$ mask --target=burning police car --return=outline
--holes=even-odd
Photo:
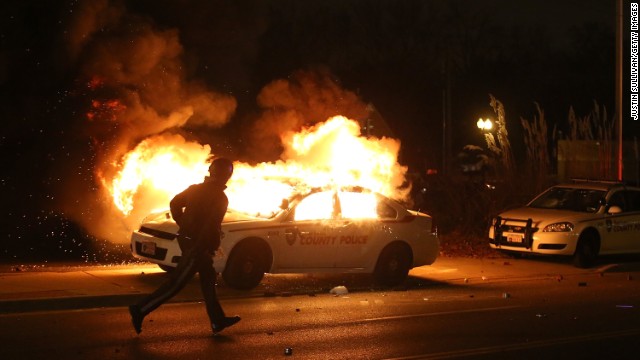
[[[240,289],[249,289],[258,285],[266,273],[348,272],[355,273],[372,273],[377,281],[385,285],[393,285],[403,282],[412,267],[433,264],[439,252],[438,238],[432,231],[432,218],[427,214],[407,209],[397,202],[378,194],[358,188],[351,189],[325,190],[316,189],[283,201],[280,211],[267,219],[246,215],[230,209],[223,220],[221,245],[214,257],[214,265],[229,286]],[[181,254],[176,235],[178,228],[168,210],[148,216],[138,230],[133,232],[131,241],[132,253],[136,258],[158,264],[162,269],[169,270],[176,266]]]
[[[562,255],[573,256],[574,264],[579,267],[588,267],[593,264],[598,255],[613,254],[640,253],[640,188],[627,186],[621,183],[611,182],[576,181],[572,183],[553,186],[539,195],[524,207],[503,212],[495,218],[489,230],[490,247],[508,252]]]

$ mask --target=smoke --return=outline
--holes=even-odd
[[[304,127],[319,123],[337,115],[342,115],[353,120],[363,120],[370,114],[366,104],[354,92],[343,89],[336,78],[325,68],[296,71],[286,79],[278,79],[265,86],[258,95],[257,101],[262,110],[261,115],[254,124],[250,140],[252,154],[261,154],[266,159],[277,158],[283,150],[281,136],[290,131],[297,131]]]
[[[160,197],[148,179],[181,177],[179,187],[201,180],[204,169],[191,169],[191,174],[186,180],[185,169],[163,170],[159,176],[141,165],[134,169],[129,168],[130,153],[145,153],[146,161],[155,162],[161,149],[172,148],[188,159],[185,163],[202,163],[212,148],[208,145],[203,146],[189,129],[220,128],[229,122],[236,110],[237,102],[234,97],[211,90],[202,82],[190,78],[185,65],[185,54],[178,29],[160,28],[150,18],[131,13],[119,1],[80,1],[66,33],[68,57],[78,71],[78,94],[87,103],[78,125],[84,136],[91,139],[88,151],[92,154],[82,158],[82,167],[91,169],[90,177],[70,167],[60,171],[65,174],[64,187],[57,198],[61,200],[60,210],[95,236],[120,243],[129,241],[130,232],[146,214],[160,204],[167,205],[172,189]],[[279,159],[302,163],[313,162],[311,158],[292,153],[289,145],[291,134],[338,115],[359,121],[366,119],[371,115],[368,107],[355,92],[343,89],[338,80],[325,67],[295,71],[288,79],[278,79],[265,86],[258,94],[257,101],[260,111],[247,136],[248,147],[244,150],[254,159],[264,161]],[[131,198],[134,205],[124,204],[131,211],[124,215],[122,203],[114,203],[116,184],[125,198]],[[377,146],[364,143],[360,147],[381,146],[397,155],[399,143],[383,138]],[[129,171],[137,172],[137,182],[124,186],[113,183]],[[387,182],[394,187],[400,186],[406,170],[396,164],[394,168],[401,178],[389,177]],[[359,132],[359,126],[356,122],[352,130]]]
[[[79,2],[66,33],[68,57],[78,70],[79,92],[89,105],[79,125],[83,133],[91,139],[94,185],[83,191],[81,176],[67,178],[60,197],[64,201],[60,206],[64,213],[85,227],[91,234],[118,242],[127,241],[129,226],[115,207],[108,191],[102,185],[121,170],[123,156],[144,139],[168,132],[180,132],[183,127],[202,127],[219,128],[228,122],[236,109],[236,101],[233,97],[210,90],[203,84],[188,78],[183,62],[184,50],[180,42],[179,33],[176,29],[160,29],[148,18],[131,13],[118,2],[101,0]]]

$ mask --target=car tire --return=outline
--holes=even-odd
[[[233,288],[243,290],[248,290],[258,286],[267,270],[268,263],[263,246],[258,246],[261,244],[254,242],[244,242],[237,245],[233,250],[222,273],[222,277],[227,285]]]
[[[174,271],[175,269],[175,267],[161,264],[158,264],[158,267],[162,270],[168,273],[170,273]]]
[[[407,277],[412,264],[412,255],[411,250],[406,244],[398,243],[393,243],[384,248],[379,257],[373,274],[376,282],[386,286],[393,286],[401,284]]]
[[[596,235],[592,232],[587,232],[582,234],[579,238],[574,255],[573,259],[573,263],[576,267],[583,268],[589,268],[594,264],[599,252],[598,245],[598,239]]]

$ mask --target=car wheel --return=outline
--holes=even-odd
[[[374,272],[374,279],[379,283],[386,286],[392,286],[400,284],[405,280],[412,265],[412,254],[410,249],[406,244],[396,243],[388,246],[382,251],[378,259]]]
[[[162,270],[168,273],[170,273],[174,271],[175,269],[175,267],[161,264],[158,264],[158,267]]]
[[[222,274],[223,279],[230,287],[243,290],[251,289],[257,286],[261,281],[267,269],[268,262],[265,253],[260,246],[252,246],[259,245],[254,242],[246,242],[240,244],[234,248],[228,260],[225,268]]]
[[[593,265],[598,255],[598,240],[596,235],[591,232],[587,232],[582,234],[579,239],[576,248],[573,259],[573,262],[576,267],[587,268]]]

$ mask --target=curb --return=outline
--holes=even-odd
[[[85,296],[61,298],[28,299],[14,300],[0,300],[0,314],[23,313],[46,311],[71,310],[76,310],[96,308],[115,307],[127,306],[135,302],[142,295],[106,295],[102,296]]]

